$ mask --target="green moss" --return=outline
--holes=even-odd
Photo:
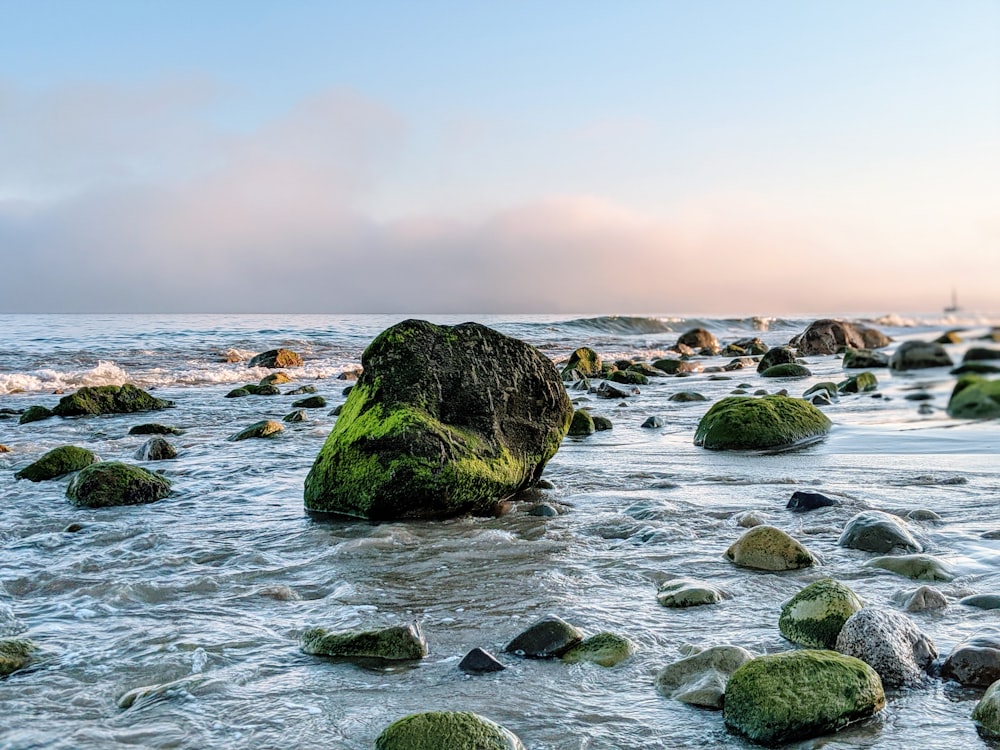
[[[848,586],[826,577],[804,588],[783,606],[779,620],[779,628],[782,634],[791,641],[811,648],[833,649],[838,635],[846,620],[863,606],[862,602]]]
[[[262,420],[251,425],[226,439],[233,442],[256,438],[267,438],[277,434],[283,432],[284,428],[279,422],[272,420]]]
[[[32,422],[44,420],[54,416],[54,413],[48,408],[38,405],[34,405],[26,409],[19,419],[19,425],[27,424]]]
[[[280,395],[280,390],[277,386],[270,384],[246,384],[241,387],[241,389],[247,391],[250,395],[267,396],[273,396]]]
[[[714,450],[741,449],[759,450],[791,447],[821,438],[828,433],[831,422],[818,408],[803,400],[777,395],[758,398],[744,397],[727,397],[713,405],[700,421],[694,439],[695,444]]]
[[[467,712],[426,712],[408,716],[396,721],[384,730],[375,741],[375,750],[524,750],[524,746],[516,736],[501,726],[476,714]]]
[[[18,638],[19,639],[0,639],[0,677],[4,677],[30,664],[32,653],[37,650],[37,646],[30,640]]]
[[[172,402],[158,399],[130,384],[119,386],[112,385],[82,388],[72,394],[63,397],[53,410],[54,414],[65,417],[72,416],[138,412],[163,409],[172,406]]]
[[[129,435],[165,435],[170,434],[177,435],[181,435],[184,431],[178,428],[154,423],[147,423],[134,426],[129,430]]]
[[[972,712],[972,718],[986,735],[992,737],[1000,736],[1000,681],[992,683]]]
[[[1000,417],[1000,380],[990,380],[977,376],[971,375],[961,377],[954,388],[947,408],[948,414],[954,418],[963,419],[984,419]]]
[[[848,724],[872,715],[884,707],[885,699],[881,681],[877,673],[861,660],[830,651],[801,650],[755,658],[739,667],[728,680],[725,694],[724,721],[729,728],[759,743],[776,744],[830,733]]]
[[[568,432],[568,436],[587,436],[592,434],[596,431],[596,427],[594,419],[586,410],[579,409],[574,411]]]
[[[832,396],[836,396],[838,392],[838,385],[828,381],[815,384],[803,393],[803,398],[805,399],[814,394],[822,392]]]
[[[249,390],[245,387],[241,386],[231,390],[225,396],[225,398],[239,398],[246,397],[251,395]]]
[[[18,479],[26,479],[36,482],[50,480],[82,469],[98,461],[94,453],[86,449],[74,446],[60,446],[46,453],[36,461],[23,468],[14,475]]]
[[[292,406],[298,408],[322,408],[326,406],[327,402],[322,396],[315,395],[293,402]]]
[[[101,507],[151,503],[161,499],[170,493],[171,485],[169,480],[140,467],[114,462],[99,462],[82,469],[71,481],[66,491],[67,498],[75,505],[94,508]]]
[[[760,373],[762,377],[773,378],[801,378],[808,377],[812,375],[811,371],[805,366],[794,363],[784,363],[771,366]]]
[[[330,632],[323,628],[312,628],[302,634],[301,647],[304,653],[336,657],[352,657],[375,658],[390,660],[414,660],[424,658],[428,652],[426,642],[415,622],[407,626],[399,626],[367,631],[356,631]]]
[[[782,530],[768,525],[757,525],[746,532],[725,552],[725,557],[741,567],[775,571],[797,569],[812,566],[816,561],[812,554],[800,543]]]
[[[649,383],[649,378],[642,373],[631,369],[626,370],[618,370],[611,374],[610,380],[614,382],[633,385],[645,385]]]
[[[573,352],[568,361],[563,368],[563,374],[571,370],[575,370],[581,375],[585,377],[592,377],[601,376],[603,372],[603,364],[599,355],[592,349],[588,347],[582,347]]]
[[[575,663],[583,661],[591,662],[606,667],[613,667],[629,658],[635,653],[636,647],[634,643],[625,637],[609,632],[601,632],[584,640],[562,655],[561,660],[568,663]]]
[[[837,385],[837,390],[841,393],[857,393],[875,391],[878,387],[878,381],[875,375],[871,372],[865,371],[857,375],[851,376]]]

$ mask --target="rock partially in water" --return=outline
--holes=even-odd
[[[836,641],[836,651],[859,658],[877,671],[884,686],[897,687],[919,683],[924,679],[926,670],[937,655],[937,651],[931,639],[919,630],[909,618],[896,610],[868,607],[853,614],[844,624]]]
[[[657,691],[666,697],[686,703],[716,710],[722,709],[727,681],[736,670],[754,657],[752,653],[738,646],[714,646],[672,663],[660,670],[655,681]]]
[[[940,675],[946,679],[952,679],[965,686],[986,687],[1000,679],[1000,633],[994,630],[982,632],[957,644],[944,662]]]
[[[609,632],[601,632],[587,638],[567,651],[560,657],[562,661],[569,663],[576,663],[584,661],[592,663],[605,667],[614,667],[632,656],[636,650],[636,645],[630,640],[617,634]]]
[[[786,364],[797,364],[796,352],[791,348],[787,346],[771,348],[760,360],[757,367],[758,373],[762,373],[773,367]]]
[[[820,439],[828,433],[832,423],[819,409],[804,400],[778,395],[759,397],[727,397],[714,404],[700,420],[694,439],[695,444],[714,450],[747,450],[783,449]]]
[[[142,445],[135,454],[135,458],[141,461],[153,461],[168,460],[176,458],[178,454],[176,450],[167,440],[160,436],[154,436]]]
[[[669,375],[689,374],[702,371],[703,367],[700,363],[681,359],[668,358],[653,361],[653,366]]]
[[[978,595],[973,595],[962,598],[958,603],[961,605],[973,607],[979,609],[987,610],[1000,609],[1000,595],[994,594],[980,594]]]
[[[885,353],[866,349],[847,349],[844,354],[842,365],[845,369],[860,369],[887,368],[889,365],[889,357]]]
[[[790,509],[793,512],[805,512],[823,507],[835,506],[840,505],[839,501],[815,491],[804,490],[794,492],[786,505],[786,509]]]
[[[955,571],[944,561],[926,554],[913,554],[911,555],[894,555],[876,558],[866,562],[863,566],[883,569],[916,580],[943,581],[952,581],[955,577]]]
[[[552,363],[534,347],[473,322],[451,327],[410,319],[385,330],[369,345],[363,356],[363,372],[305,481],[305,506],[309,510],[380,520],[404,518],[439,518],[471,512],[491,513],[501,501],[534,484],[568,430],[573,413],[568,395]]]
[[[324,408],[327,404],[325,398],[319,395],[315,395],[303,399],[297,400],[291,404],[293,408],[309,409],[314,408]]]
[[[612,373],[609,379],[613,382],[629,385],[645,385],[649,383],[649,378],[642,373],[631,369],[626,370],[619,370]]]
[[[662,428],[664,424],[662,419],[657,416],[649,416],[639,427],[651,429]]]
[[[859,374],[851,376],[837,385],[837,389],[839,393],[861,393],[874,391],[878,389],[878,381],[875,375],[867,370]]]
[[[725,552],[725,557],[739,566],[763,570],[778,571],[804,568],[814,565],[816,561],[813,555],[802,545],[782,530],[772,526],[760,525],[749,529]]]
[[[12,673],[25,667],[31,662],[32,655],[38,648],[31,640],[23,638],[2,638],[0,642],[0,678],[5,677]]]
[[[672,402],[684,403],[703,402],[707,400],[705,396],[697,392],[691,391],[680,391],[670,395],[668,400]]]
[[[491,673],[505,670],[507,668],[501,663],[490,653],[482,648],[476,647],[471,650],[461,661],[458,666],[459,669],[467,674],[480,674]]]
[[[16,479],[25,479],[35,482],[51,480],[82,469],[101,460],[92,452],[84,448],[66,445],[55,448],[42,455],[39,459],[21,469],[14,474]]]
[[[988,419],[1000,417],[1000,379],[990,380],[972,375],[960,377],[952,392],[947,409],[949,416],[960,419]]]
[[[963,363],[967,363],[972,361],[995,360],[1000,360],[1000,349],[996,349],[984,347],[970,347],[963,357]]]
[[[74,393],[63,397],[52,411],[56,415],[64,417],[88,415],[131,413],[163,409],[173,406],[172,402],[157,398],[131,384],[119,386],[111,385],[81,388]]]
[[[281,423],[273,420],[264,420],[257,422],[227,438],[227,440],[233,442],[256,438],[266,438],[282,432],[284,428]]]
[[[717,339],[712,333],[705,329],[700,327],[691,329],[685,332],[679,337],[675,347],[678,348],[686,346],[696,350],[707,350],[713,354],[718,353],[721,348]]]
[[[181,435],[184,431],[178,428],[171,426],[167,426],[157,423],[146,423],[133,426],[129,431],[128,435]]]
[[[947,600],[941,592],[928,586],[922,586],[911,592],[902,592],[893,599],[899,602],[905,611],[912,612],[917,612],[936,609],[942,609],[948,606]]]
[[[561,373],[562,379],[570,381],[583,378],[594,377],[600,377],[603,373],[603,364],[598,353],[589,347],[582,347],[573,352]]]
[[[584,437],[593,434],[596,430],[594,419],[586,409],[576,409],[573,414],[567,435],[575,437]]]
[[[903,520],[875,509],[858,513],[848,521],[838,542],[840,546],[853,549],[884,554],[897,550],[909,553],[918,553],[923,551],[923,545],[911,534]]]
[[[871,667],[859,659],[824,650],[800,650],[753,658],[737,669],[727,683],[723,718],[728,728],[758,743],[770,745],[827,734],[854,722],[873,715],[885,707],[885,697],[879,676]]]
[[[604,431],[613,429],[613,423],[609,418],[595,415],[592,417],[594,426],[597,431]]]
[[[949,330],[940,335],[935,341],[935,343],[944,344],[957,344],[962,343],[961,330]]]
[[[435,711],[410,715],[395,722],[386,728],[375,741],[374,750],[525,750],[524,746],[516,736],[504,727],[474,713],[465,712]]]
[[[718,603],[724,599],[725,595],[722,590],[707,583],[688,578],[678,578],[663,583],[658,587],[657,600],[662,606],[676,608],[680,608]]]
[[[380,629],[364,631],[355,630],[349,631],[331,632],[321,627],[312,628],[305,631],[301,638],[301,649],[304,653],[334,657],[374,658],[388,660],[415,660],[424,658],[428,653],[426,640],[415,622],[405,626],[394,626]]]
[[[292,351],[282,348],[278,348],[258,354],[249,360],[248,365],[249,368],[260,367],[271,369],[275,369],[294,368],[303,366],[303,360],[300,355]]]
[[[128,709],[141,702],[166,696],[172,692],[186,693],[209,680],[205,675],[196,674],[186,676],[167,683],[147,685],[130,690],[121,696],[116,703],[120,709]]]
[[[810,377],[813,373],[806,367],[796,363],[787,363],[772,366],[760,373],[761,377],[774,378],[803,378]]]
[[[35,405],[27,408],[20,416],[18,421],[19,425],[22,425],[47,419],[55,415],[53,411],[43,406]]]
[[[152,503],[170,495],[171,484],[168,479],[140,467],[117,462],[99,462],[82,469],[70,482],[66,491],[66,496],[74,505],[93,508]]]
[[[259,385],[274,385],[274,386],[286,384],[294,380],[287,373],[281,371],[272,373],[265,376],[259,381]]]
[[[991,685],[973,710],[972,719],[977,725],[980,731],[988,737],[995,738],[1000,736],[1000,680]]]
[[[810,648],[833,649],[844,623],[864,606],[859,597],[846,585],[830,578],[823,578],[805,587],[783,606],[779,620],[779,629],[783,636],[793,642]]]
[[[892,370],[901,371],[939,367],[953,367],[954,363],[941,345],[933,342],[913,341],[906,341],[899,346],[890,359],[889,365]]]
[[[231,390],[225,394],[224,398],[242,398],[251,395],[249,390],[244,387],[238,387]]]
[[[245,390],[249,395],[266,396],[276,396],[281,394],[280,390],[277,386],[268,384],[247,384],[242,386],[240,390]]]
[[[888,337],[875,329],[859,324],[830,319],[821,319],[810,324],[803,333],[794,338],[789,345],[796,347],[800,356],[836,354],[841,348],[860,349],[877,349],[888,345],[891,341]]]
[[[287,396],[298,395],[307,395],[316,393],[316,387],[312,385],[303,385],[287,391],[283,394]]]
[[[285,415],[282,419],[282,421],[288,423],[299,423],[308,421],[307,413],[304,410],[300,409]]]
[[[537,659],[557,658],[584,639],[582,632],[557,616],[548,615],[535,622],[506,645],[504,651],[521,657]]]

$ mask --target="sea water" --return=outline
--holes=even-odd
[[[165,412],[49,420],[18,426],[16,414],[0,416],[0,484],[0,636],[28,636],[42,648],[32,666],[0,681],[0,748],[369,748],[384,726],[409,713],[427,710],[472,710],[511,728],[529,749],[753,747],[725,730],[720,714],[659,696],[653,677],[687,648],[734,643],[761,654],[794,648],[777,631],[781,604],[810,582],[828,575],[846,583],[869,605],[888,606],[921,583],[862,566],[873,555],[837,546],[845,522],[860,510],[932,510],[941,520],[910,523],[932,553],[957,568],[955,581],[931,584],[948,597],[948,608],[911,615],[944,657],[961,638],[1000,624],[1000,613],[958,605],[963,595],[1000,592],[1000,494],[1000,423],[955,421],[944,412],[955,378],[944,368],[906,373],[875,370],[880,386],[875,394],[847,395],[823,409],[835,424],[827,440],[797,451],[775,454],[706,451],[693,445],[694,428],[710,404],[742,385],[799,395],[814,383],[845,378],[838,356],[805,357],[813,377],[773,382],[749,370],[656,379],[628,400],[608,400],[571,390],[577,404],[612,419],[613,430],[566,440],[544,473],[556,488],[545,494],[570,512],[553,517],[528,516],[522,505],[499,517],[380,524],[314,521],[302,509],[303,480],[337,417],[330,415],[370,339],[403,316],[167,315],[0,315],[0,410],[53,404],[79,386],[131,382],[177,404]],[[705,326],[724,343],[756,335],[772,346],[788,343],[811,319],[578,316],[485,316],[431,317],[441,324],[475,320],[532,343],[557,362],[580,346],[591,346],[607,358],[658,358],[690,327]],[[174,493],[156,504],[95,510],[75,508],[64,498],[68,478],[38,483],[14,480],[14,472],[58,444],[84,445],[105,460],[130,461],[145,437],[128,435],[130,426],[152,420],[182,428],[176,460],[147,464],[172,479]],[[890,692],[887,708],[873,720],[795,747],[949,748],[985,746],[969,716],[982,692],[934,679],[922,687]],[[501,654],[504,644],[540,616],[552,613],[591,633],[609,629],[637,643],[636,656],[617,667],[521,660]],[[431,655],[418,663],[381,665],[329,660],[300,653],[299,637],[307,627],[371,628],[416,620],[427,637]],[[252,354],[280,346],[300,352],[306,362],[288,386],[313,385],[329,404],[275,438],[232,443],[225,439],[246,425],[287,415],[296,396],[223,398],[230,389],[269,374],[246,365]],[[737,521],[747,511],[793,534],[822,560],[816,568],[780,574],[733,567],[722,555],[744,530]],[[954,361],[997,321],[994,317],[868,316],[869,322],[902,343],[961,327],[964,343],[947,346]],[[657,584],[676,575],[705,579],[731,594],[719,605],[675,611],[656,603]],[[508,667],[505,672],[470,678],[456,664],[476,645],[496,653]],[[818,490],[841,501],[837,507],[793,515],[784,505],[798,489]],[[687,404],[668,400],[679,390],[698,391],[709,400]],[[156,687],[121,709],[120,697],[146,685]],[[640,428],[647,416],[661,416],[661,429]]]

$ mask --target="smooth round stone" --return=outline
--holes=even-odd
[[[587,436],[593,434],[596,430],[592,416],[584,409],[576,409],[573,414],[569,429],[567,435],[577,437]]]
[[[980,633],[957,644],[944,662],[941,672],[942,677],[954,680],[965,686],[986,687],[1000,679],[1000,633],[993,630]]]
[[[897,549],[906,552],[922,552],[923,547],[904,526],[905,522],[884,512],[871,510],[858,513],[848,521],[838,542],[840,546],[865,551],[885,554]]]
[[[668,398],[669,401],[683,403],[702,402],[708,400],[705,396],[699,393],[691,391],[681,391],[673,394]]]
[[[476,714],[468,712],[435,711],[415,714],[402,718],[386,728],[375,741],[374,750],[525,750],[520,740],[511,732],[498,724]]]
[[[811,648],[832,649],[845,622],[864,606],[862,601],[849,587],[830,578],[824,578],[805,587],[783,606],[779,620],[779,629],[783,636],[791,641]]]
[[[786,533],[775,527],[766,525],[761,525],[750,529],[726,551],[725,557],[739,566],[764,570],[777,571],[803,568],[815,565],[815,558],[805,547]]]
[[[144,461],[153,461],[168,460],[176,458],[178,454],[176,450],[167,440],[160,436],[154,436],[144,443],[136,452],[134,456],[137,460]]]
[[[928,586],[922,586],[911,592],[903,592],[893,598],[900,603],[905,611],[914,612],[946,608],[948,603],[944,595],[938,590]]]
[[[656,690],[666,697],[686,703],[713,709],[722,709],[727,681],[738,668],[754,657],[752,653],[738,646],[715,646],[694,653],[661,669],[655,680]]]
[[[911,520],[923,522],[935,522],[941,520],[941,516],[933,511],[926,509],[916,509],[909,511],[906,515],[906,517]]]
[[[117,462],[100,462],[87,467],[75,475],[66,489],[66,496],[74,505],[95,508],[153,503],[169,495],[171,491],[171,484],[169,480],[157,474],[140,467]]]
[[[507,644],[504,651],[521,657],[542,659],[558,657],[583,640],[582,632],[557,616],[547,615],[537,621]]]
[[[548,503],[537,503],[526,510],[527,515],[539,517],[554,517],[559,515],[558,509],[554,506]]]
[[[596,415],[592,417],[594,425],[596,431],[605,431],[613,429],[613,423],[609,418]]]
[[[793,493],[785,508],[795,512],[804,512],[817,509],[823,507],[836,506],[840,504],[839,501],[817,492],[808,490],[801,490]]]
[[[915,580],[950,581],[955,578],[955,571],[944,561],[926,554],[915,554],[913,555],[895,555],[875,558],[865,563],[863,567],[871,567],[883,569]]]
[[[303,409],[299,409],[284,416],[282,421],[288,423],[299,423],[308,421],[307,413]]]
[[[751,528],[762,525],[767,524],[767,517],[755,511],[746,511],[739,514],[735,517],[736,524],[740,527],[745,528]]]
[[[657,594],[657,600],[662,606],[674,608],[683,608],[687,607],[714,604],[722,601],[725,597],[724,593],[719,589],[701,581],[685,578],[681,578],[668,581],[659,586]]]
[[[1000,609],[1000,595],[992,594],[979,594],[965,597],[957,602],[960,604],[985,610]]]
[[[836,640],[837,651],[860,659],[874,668],[881,678],[884,686],[896,687],[918,683],[924,679],[924,673],[938,653],[931,639],[919,630],[906,615],[895,610],[869,607],[853,614],[844,624]]]
[[[306,409],[313,408],[324,408],[327,404],[325,398],[319,395],[309,396],[309,397],[294,401],[291,406],[294,408]]]
[[[561,656],[561,660],[568,663],[589,662],[605,667],[613,667],[631,657],[636,652],[636,645],[625,637],[609,632],[602,632],[583,640],[578,645],[572,647]]]
[[[468,674],[480,674],[491,673],[505,670],[507,668],[502,664],[490,653],[482,648],[476,647],[471,650],[461,661],[458,666],[460,670]]]
[[[14,475],[16,479],[27,479],[33,482],[48,481],[82,469],[100,461],[94,453],[87,449],[69,445],[56,447],[42,455],[39,459],[21,469]]]

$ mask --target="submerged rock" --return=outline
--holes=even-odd
[[[146,423],[133,426],[129,431],[128,435],[181,435],[184,431],[178,428],[171,426],[167,426],[157,423]]]
[[[962,376],[954,388],[949,401],[947,409],[949,416],[960,419],[987,419],[1000,417],[1000,380],[988,380],[984,378],[975,376]]]
[[[805,490],[794,492],[785,507],[793,512],[804,512],[817,509],[823,507],[836,506],[841,504],[836,500],[818,492]]]
[[[476,714],[468,712],[435,711],[410,715],[395,722],[385,729],[375,741],[374,750],[525,750],[520,740],[511,732],[498,724]]]
[[[555,615],[547,615],[537,621],[507,644],[503,651],[527,658],[544,659],[558,657],[583,640],[583,634],[576,628]]]
[[[921,632],[907,616],[895,610],[869,607],[854,613],[844,624],[836,640],[836,651],[859,658],[876,670],[881,678],[884,686],[896,687],[918,683],[923,680],[926,670],[937,655],[937,651],[931,639]]]
[[[273,420],[264,420],[255,423],[226,439],[233,442],[254,438],[266,438],[282,432],[284,428],[281,423]]]
[[[910,532],[902,519],[880,511],[871,510],[858,513],[848,521],[838,542],[839,546],[865,551],[885,554],[897,550],[910,553],[923,552],[923,546]]]
[[[117,462],[99,462],[82,469],[71,481],[66,491],[66,496],[74,505],[93,508],[151,503],[166,497],[171,492],[171,484],[169,480],[140,467]]]
[[[778,528],[766,525],[759,525],[748,530],[725,552],[725,557],[739,566],[763,570],[777,571],[803,568],[815,565],[815,558],[803,545]]]
[[[387,660],[412,660],[421,659],[428,654],[426,640],[415,622],[405,626],[396,626],[366,631],[351,631],[331,632],[321,627],[312,628],[305,631],[301,638],[301,650],[308,654],[340,657],[375,658]]]
[[[863,607],[862,601],[848,586],[830,578],[823,578],[805,587],[783,606],[779,620],[779,629],[783,636],[792,642],[812,648],[833,649],[837,641],[837,637],[846,621]]]
[[[141,446],[135,454],[135,458],[141,461],[150,461],[169,460],[177,457],[177,451],[169,442],[162,437],[158,436],[154,436]]]
[[[980,594],[978,595],[973,595],[962,598],[958,603],[961,605],[987,610],[1000,609],[1000,595],[996,594]]]
[[[941,677],[954,680],[965,686],[986,687],[1000,679],[1000,633],[991,630],[980,633],[957,644],[944,662],[941,672]]]
[[[94,453],[86,449],[75,446],[60,446],[44,454],[38,459],[15,473],[15,479],[27,479],[34,482],[51,480],[82,469],[101,460]]]
[[[913,341],[906,341],[899,346],[890,359],[889,365],[892,370],[901,371],[939,367],[952,367],[954,363],[941,345],[933,342]]]
[[[658,692],[666,697],[686,703],[712,709],[722,709],[727,681],[736,670],[754,657],[752,653],[738,646],[714,646],[672,663],[661,669],[656,678],[655,685]]]
[[[743,449],[758,450],[787,448],[822,438],[828,433],[832,423],[819,409],[804,400],[778,395],[759,397],[727,397],[714,404],[700,420],[694,439],[695,444],[712,450]]]
[[[601,632],[573,646],[560,657],[562,661],[569,663],[577,663],[583,661],[594,663],[604,667],[613,667],[631,657],[636,652],[636,645],[625,637],[609,632]]]
[[[449,328],[411,319],[385,330],[369,345],[363,356],[363,372],[305,481],[306,509],[378,520],[445,517],[470,512],[491,513],[500,501],[536,483],[547,461],[555,454],[574,413],[565,389],[550,361],[531,346],[473,322]]]
[[[43,420],[54,416],[53,411],[43,406],[35,405],[27,408],[20,416],[18,422],[21,425]]]
[[[640,426],[641,428],[654,429],[658,428],[662,428],[664,424],[662,419],[657,416],[649,416]]]
[[[973,710],[972,718],[982,733],[993,738],[1000,736],[1000,680],[991,685]]]
[[[37,650],[37,646],[29,639],[19,638],[5,638],[0,640],[0,678],[5,677],[14,672],[23,668],[29,664],[33,653]]]
[[[942,560],[925,554],[913,554],[911,555],[894,555],[876,558],[864,563],[865,567],[880,568],[915,580],[952,581],[956,575],[949,565]]]
[[[111,385],[81,388],[74,393],[63,397],[52,411],[57,415],[62,417],[105,414],[130,413],[154,410],[160,410],[173,406],[172,402],[156,398],[131,384],[119,386]]]
[[[260,367],[272,369],[291,368],[300,367],[304,364],[302,358],[299,354],[286,349],[280,348],[261,353],[254,356],[248,363],[248,368]]]
[[[724,718],[726,726],[756,742],[771,745],[827,734],[854,722],[873,715],[885,706],[885,697],[879,676],[871,667],[859,659],[824,650],[800,650],[753,658],[737,669],[726,685]]]
[[[490,653],[482,648],[476,647],[471,650],[461,661],[458,666],[460,670],[468,674],[483,674],[496,672],[505,670],[507,668],[501,663]]]
[[[658,587],[657,600],[662,606],[676,608],[680,608],[718,603],[724,599],[725,595],[722,590],[707,583],[687,578],[678,578],[665,582]]]

